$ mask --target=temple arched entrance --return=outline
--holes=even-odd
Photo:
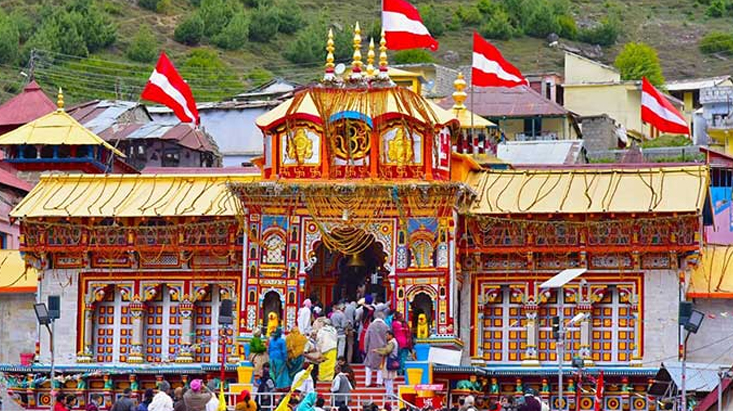
[[[324,241],[319,241],[314,248],[315,262],[311,268],[306,271],[307,277],[307,284],[306,295],[328,307],[336,302],[345,301],[356,301],[368,294],[372,295],[376,300],[387,301],[389,290],[388,278],[389,270],[385,268],[386,254],[381,243],[375,240],[369,233],[363,241],[368,242],[368,246],[359,248],[358,252],[351,254],[330,248]]]
[[[262,302],[263,312],[263,316],[261,317],[263,320],[263,324],[266,329],[268,325],[268,321],[271,312],[276,314],[278,321],[282,324],[283,315],[282,298],[278,292],[274,291],[267,291],[264,296]]]
[[[433,323],[434,319],[434,313],[433,298],[427,293],[422,291],[415,294],[410,304],[410,321],[413,329],[417,329],[419,314],[425,314],[429,325]]]

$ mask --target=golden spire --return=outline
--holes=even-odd
[[[57,107],[58,111],[63,111],[64,109],[64,101],[63,92],[61,88],[59,87],[58,91],[57,100]]]
[[[381,34],[380,44],[379,51],[380,49],[379,60],[379,65],[380,77],[387,77],[388,68],[387,51],[385,33],[383,28]]]
[[[335,49],[334,45],[333,34],[333,30],[329,27],[328,36],[326,50],[327,51],[324,80],[334,80],[335,77],[334,72],[334,55],[333,53]]]
[[[456,111],[467,109],[466,108],[464,103],[467,97],[467,93],[465,92],[466,84],[463,73],[459,72],[457,78],[454,82],[454,86],[455,90],[452,95],[454,102],[452,109]]]
[[[360,27],[358,22],[356,22],[354,30],[353,47],[354,49],[352,65],[352,77],[357,78],[361,77],[361,69],[363,64],[361,60],[362,59],[361,50],[361,32]]]
[[[333,30],[329,27],[328,36],[326,50],[327,50],[326,63],[326,72],[334,72],[334,55],[333,53],[335,49],[334,44],[334,39]]]
[[[368,76],[371,77],[374,75],[375,69],[374,65],[375,55],[375,47],[373,39],[374,38],[370,38],[367,57],[367,62],[366,71]]]

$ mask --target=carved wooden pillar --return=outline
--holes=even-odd
[[[129,363],[142,363],[144,358],[143,355],[143,322],[145,306],[141,300],[139,295],[136,295],[129,304],[129,311],[131,316],[132,330],[130,353],[128,360]]]
[[[527,319],[526,334],[526,345],[527,345],[522,363],[522,365],[539,365],[537,346],[538,330],[537,323],[538,305],[534,300],[530,299],[522,306],[522,310]]]
[[[94,322],[95,304],[103,300],[105,296],[108,285],[104,284],[92,284],[84,299],[83,313],[84,323],[82,343],[83,345],[81,351],[77,353],[77,362],[82,363],[88,363],[93,361],[94,355],[93,351],[94,337]]]
[[[178,363],[189,363],[193,362],[193,355],[192,351],[194,327],[193,316],[194,308],[194,304],[186,295],[179,304],[178,310],[181,316],[181,335],[179,352],[175,360]]]

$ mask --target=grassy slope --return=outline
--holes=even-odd
[[[695,0],[618,0],[614,4],[620,8],[624,21],[625,32],[620,42],[645,41],[658,49],[666,77],[670,79],[686,77],[733,74],[733,60],[725,60],[701,54],[696,46],[699,38],[713,29],[727,31],[733,24],[732,18],[709,19],[705,15],[704,6],[695,6]],[[134,0],[106,0],[109,9],[118,11],[112,16],[118,26],[119,40],[115,47],[94,57],[105,59],[124,59],[123,51],[126,43],[143,23],[152,26],[160,44],[175,60],[183,58],[189,49],[173,41],[172,36],[176,23],[192,9],[186,0],[175,0],[172,15],[162,16],[137,7]],[[232,66],[238,75],[244,75],[250,68],[263,67],[280,76],[305,82],[318,75],[319,67],[294,66],[281,55],[291,38],[280,34],[269,44],[249,43],[245,50],[234,52],[219,52],[223,59]],[[561,72],[563,59],[561,50],[548,48],[545,41],[526,37],[496,43],[506,56],[524,72],[533,72],[549,70]],[[380,0],[369,0],[365,2],[349,2],[330,0],[292,0],[300,3],[307,17],[311,17],[322,11],[342,26],[351,25],[358,19],[364,29],[378,18]],[[457,31],[448,31],[440,38],[441,46],[436,55],[437,63],[450,65],[441,58],[449,51],[457,51],[461,60],[459,64],[470,64],[470,37],[474,28],[467,27]],[[608,12],[607,3],[600,0],[573,0],[574,14],[580,25],[598,20]],[[435,0],[434,3],[447,19],[458,4],[466,4],[469,0]],[[611,62],[622,46],[618,45],[605,50],[601,61]],[[12,0],[2,3],[2,7],[26,7],[24,3],[33,4],[39,0]],[[4,67],[0,74],[6,79],[20,79],[16,71]],[[0,98],[6,99],[7,93]]]

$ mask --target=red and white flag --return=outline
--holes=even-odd
[[[641,115],[642,121],[651,125],[660,131],[677,134],[690,134],[689,126],[681,113],[644,77],[642,81],[641,108]]]
[[[595,407],[594,408],[595,411],[602,411],[604,408],[603,404],[604,392],[604,381],[603,370],[600,370],[599,375],[596,379]]]
[[[501,54],[498,49],[481,37],[478,33],[474,32],[473,41],[473,52],[472,75],[471,82],[473,86],[484,87],[514,87],[528,84],[526,80],[518,69],[508,62]]]
[[[165,53],[162,52],[157,63],[156,67],[151,75],[142,93],[140,98],[162,104],[172,109],[181,122],[194,122],[199,125],[199,115],[197,110],[195,101],[190,88],[177,71]]]
[[[406,1],[402,0],[383,0],[382,21],[382,27],[384,31],[388,49],[393,50],[399,50],[421,48],[427,48],[433,51],[438,50],[439,45],[437,40],[433,38],[424,24],[416,8]]]

